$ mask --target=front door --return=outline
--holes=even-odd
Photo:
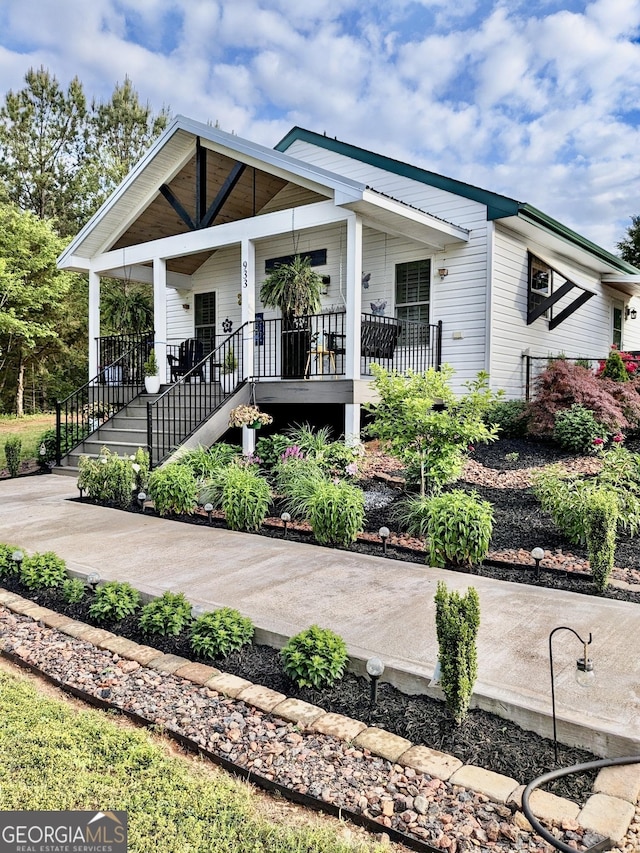
[[[215,292],[195,293],[195,336],[198,341],[202,342],[203,346],[203,355],[206,356],[215,348],[216,324],[216,307]]]

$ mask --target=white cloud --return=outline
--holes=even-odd
[[[21,87],[26,69],[44,63],[65,87],[77,73],[88,95],[108,98],[116,82],[129,75],[144,100],[202,120],[219,121],[222,128],[271,145],[295,123],[531,203],[611,249],[621,237],[629,215],[640,212],[638,105],[640,101],[640,0],[371,0],[365,5],[356,0],[174,0],[56,0],[4,0],[0,6],[0,92]]]

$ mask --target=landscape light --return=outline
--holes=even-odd
[[[283,512],[280,517],[283,523],[283,538],[286,538],[287,534],[287,526],[291,519],[291,515],[287,512]]]
[[[590,633],[587,641],[583,640],[580,636],[574,629],[564,626],[559,626],[551,631],[549,635],[549,653],[551,684],[553,732],[555,763],[558,764],[558,755],[556,711],[554,677],[553,654],[552,639],[555,633],[562,630],[571,632],[583,645],[584,650],[583,657],[578,659],[576,663],[576,673],[575,675],[577,683],[585,687],[589,686],[593,681],[595,676],[593,662],[588,656],[587,647],[592,641],[592,634]]]
[[[370,708],[374,708],[377,703],[377,689],[378,681],[384,672],[385,666],[379,657],[372,657],[367,660],[366,665],[366,670],[371,680]]]
[[[212,523],[212,519],[213,505],[209,502],[204,505],[204,511],[207,513],[208,517],[208,522],[210,526]]]
[[[535,547],[531,552],[531,557],[534,559],[536,568],[536,577],[538,578],[540,575],[540,562],[544,557],[544,550],[540,547]]]
[[[390,535],[390,531],[387,526],[380,527],[378,532],[383,544],[383,554],[386,555],[387,553],[387,541]]]

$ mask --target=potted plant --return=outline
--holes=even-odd
[[[258,406],[252,404],[248,405],[240,405],[231,410],[229,417],[229,427],[241,427],[245,426],[252,429],[258,429],[273,422],[273,417],[264,412],[261,412]]]
[[[145,383],[145,389],[148,394],[157,394],[160,389],[160,384],[159,369],[154,349],[152,348],[149,353],[149,355],[143,366],[143,371]]]
[[[229,394],[233,392],[237,383],[237,372],[238,362],[233,347],[226,352],[221,369],[221,381],[222,389],[225,394]]]
[[[307,354],[310,348],[310,340],[309,315],[317,313],[321,305],[322,277],[312,269],[310,258],[296,254],[290,262],[279,264],[268,275],[261,286],[260,299],[265,307],[278,308],[282,313],[282,375],[289,377],[304,377]]]

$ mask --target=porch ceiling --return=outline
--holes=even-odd
[[[284,179],[247,166],[211,224],[216,225],[245,219],[260,213],[266,208],[274,209],[273,200],[289,183]],[[111,248],[120,249],[170,236],[187,233],[191,230],[162,194],[158,193],[144,211],[127,229]],[[197,167],[195,152],[186,165],[167,185],[173,195],[187,212],[195,219]],[[214,200],[238,161],[220,153],[210,152],[206,164],[207,205]],[[213,252],[204,252],[168,260],[167,270],[189,275],[194,273]],[[319,196],[313,194],[311,201],[320,200]]]

